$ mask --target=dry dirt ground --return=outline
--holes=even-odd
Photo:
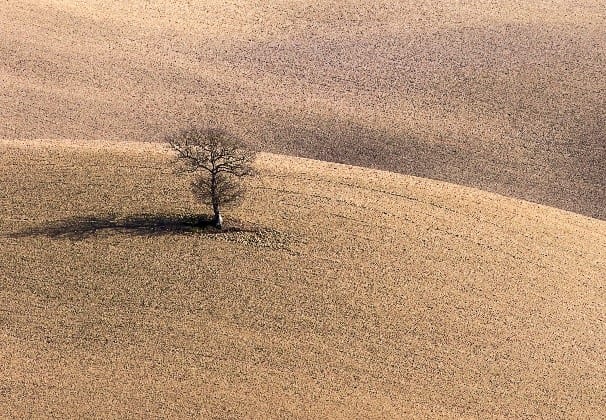
[[[606,222],[469,188],[380,171],[263,153],[258,163],[261,177],[251,182],[248,199],[226,216],[232,227],[244,228],[219,234],[190,231],[186,216],[203,210],[190,201],[187,179],[174,174],[168,153],[159,144],[45,141],[0,141],[0,412],[4,417],[167,418],[390,418],[413,417],[604,418],[606,403]]]
[[[233,1],[4,0],[0,8],[0,138],[53,138],[159,140],[167,131],[188,121],[211,120],[231,127],[268,151],[384,169],[467,185],[606,219],[606,3],[594,0],[497,1],[405,0],[317,0],[309,1],[263,0]]]

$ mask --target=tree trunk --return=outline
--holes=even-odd
[[[214,214],[213,221],[214,226],[218,229],[221,229],[223,221],[220,212],[219,199],[217,189],[217,178],[218,172],[211,172],[211,197],[213,210]]]
[[[221,215],[220,210],[218,205],[214,204],[213,207],[214,215],[213,219],[213,223],[216,228],[221,229],[222,227],[223,220]]]

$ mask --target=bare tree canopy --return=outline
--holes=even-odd
[[[227,175],[223,173],[218,173],[216,176],[215,189],[214,195],[220,197],[221,205],[224,206],[236,204],[240,201],[244,194],[244,189],[240,182],[232,176]],[[192,190],[196,199],[204,204],[213,205],[212,196],[213,198],[212,184],[209,180],[208,176],[200,173],[192,183]]]
[[[237,203],[242,197],[244,191],[241,181],[242,177],[253,175],[252,164],[256,156],[256,152],[250,149],[240,140],[223,129],[190,127],[173,134],[168,135],[166,139],[172,149],[176,152],[178,160],[182,163],[184,171],[196,173],[196,177],[192,184],[192,189],[195,197],[203,203],[212,205],[214,214],[214,225],[220,229],[222,225],[221,207]]]

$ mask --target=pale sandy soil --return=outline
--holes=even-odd
[[[7,0],[0,9],[0,138],[56,138],[158,140],[168,131],[189,121],[210,120],[233,128],[265,150],[390,170],[463,184],[606,219],[606,4],[596,0],[500,1],[401,0],[359,1],[345,0],[147,1]]]
[[[49,236],[59,220],[86,216],[99,219],[111,213],[116,218],[139,214],[185,214],[204,210],[190,200],[186,179],[176,176],[161,145],[105,142],[1,141],[0,152],[0,412],[5,417],[170,418],[439,418],[602,418],[606,413],[606,289],[606,223],[571,213],[450,184],[379,171],[266,154],[257,162],[261,177],[251,183],[249,198],[226,219],[258,230],[211,235],[198,233],[102,230],[80,239],[71,236],[86,225],[81,221],[64,226],[63,235]]]

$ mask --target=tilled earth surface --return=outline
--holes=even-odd
[[[594,0],[553,0],[538,2],[476,0],[471,2],[382,0],[370,2],[334,0],[295,2],[280,0],[156,2],[8,0],[0,9],[0,138],[52,138],[161,140],[166,132],[192,121],[209,121],[229,127],[265,150],[383,169],[453,182],[570,210],[601,219],[606,219],[606,5]]]
[[[9,418],[328,418],[529,418],[604,418],[606,402],[606,291],[606,222],[473,189],[381,171],[267,154],[258,160],[259,178],[250,181],[248,197],[240,207],[226,214],[226,232],[197,229],[191,223],[204,210],[191,201],[187,178],[175,176],[167,150],[158,144],[44,141],[0,141],[0,414]]]

